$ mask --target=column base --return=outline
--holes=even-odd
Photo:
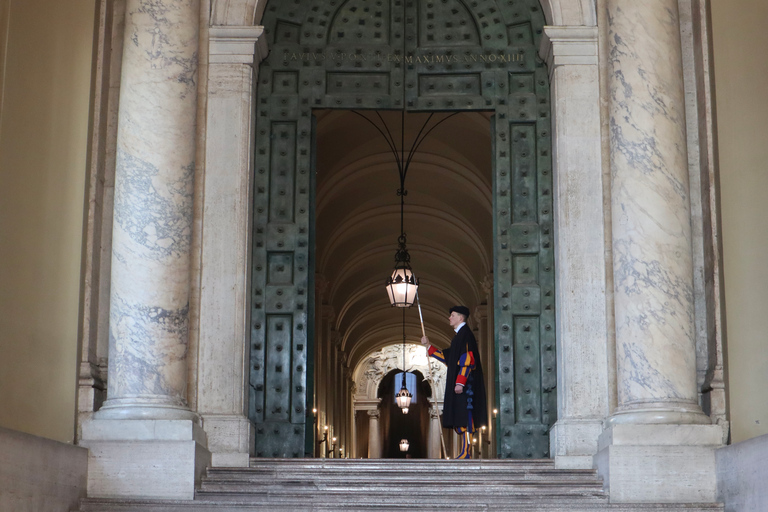
[[[196,422],[191,420],[147,420],[91,419],[83,424],[80,445],[89,448],[87,493],[89,497],[120,498],[137,498],[191,500],[204,470],[210,463],[211,455],[207,448],[206,434]]]
[[[203,414],[203,425],[208,441],[208,448],[211,453],[211,467],[249,467],[250,457],[255,453],[255,428],[252,422],[243,416],[233,415],[227,415]]]
[[[187,405],[175,400],[168,400],[164,397],[154,399],[147,397],[140,398],[126,398],[108,399],[99,410],[94,413],[94,418],[102,420],[192,420],[199,425],[199,415],[189,409]]]
[[[711,418],[705,414],[697,404],[683,402],[681,403],[670,403],[659,406],[642,406],[628,407],[624,409],[620,408],[607,420],[608,425],[623,424],[672,424],[676,425],[685,424],[691,424],[708,425],[712,423]]]
[[[601,419],[559,419],[552,428],[550,434],[550,454],[554,457],[556,469],[592,469],[594,456],[598,451],[598,439],[603,430],[603,423]]]
[[[711,503],[716,501],[715,450],[721,445],[722,431],[718,425],[612,424],[599,437],[598,446],[599,450],[594,459],[594,464],[603,480],[605,489],[609,494],[611,503]]]

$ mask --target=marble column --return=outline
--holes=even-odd
[[[607,71],[611,188],[613,273],[614,279],[618,406],[600,437],[595,463],[614,502],[715,502],[714,450],[720,442],[720,431],[702,412],[697,402],[691,228],[681,42],[677,0],[607,0]]]
[[[381,458],[381,436],[379,424],[380,410],[368,410],[369,424],[369,449],[368,458],[371,459]]]
[[[99,417],[142,418],[194,418],[186,403],[186,361],[189,318],[190,256],[197,100],[198,1],[194,0],[127,1],[122,75],[118,124],[111,289],[108,399],[100,411]]]
[[[699,406],[696,385],[691,227],[682,56],[677,0],[653,0],[646,2],[611,0],[608,4],[609,56],[608,66],[611,166],[612,222],[618,389],[618,408],[611,421],[637,423],[709,423]]]
[[[597,27],[573,26],[546,26],[539,54],[548,65],[552,98],[554,187],[555,261],[559,279],[556,289],[557,320],[557,420],[550,433],[550,451],[558,468],[569,469],[574,468],[591,469],[593,456],[597,453],[599,436],[603,429],[603,420],[609,413],[608,378],[608,339],[605,228],[606,214],[604,202],[597,198],[605,197],[601,137]]]
[[[430,420],[428,434],[428,458],[433,459],[441,459],[441,443],[440,436],[441,432],[440,413],[437,405],[430,400],[429,416]]]
[[[89,424],[83,426],[83,443],[90,448],[88,496],[133,496],[137,493],[151,497],[193,499],[195,483],[208,460],[205,436],[196,413],[187,406],[187,352],[189,320],[190,266],[197,105],[199,0],[128,0],[126,4],[118,126],[113,228],[107,400]]]
[[[199,350],[197,390],[197,404],[207,436],[214,466],[247,467],[255,440],[254,428],[248,417],[248,395],[249,283],[243,276],[248,276],[251,221],[253,158],[253,91],[256,78],[254,67],[268,53],[262,27],[230,27],[209,28],[209,54],[206,119],[207,130],[204,173],[197,183],[202,183],[202,208],[197,214],[202,220],[202,229],[199,277],[200,286],[198,338]]]

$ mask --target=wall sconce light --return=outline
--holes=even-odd
[[[319,440],[318,441],[318,445],[320,445],[326,442],[328,437],[328,428],[329,428],[326,424],[323,428],[324,432],[323,433],[323,437]]]

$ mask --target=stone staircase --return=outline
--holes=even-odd
[[[331,511],[375,510],[382,511],[413,510],[586,512],[609,511],[617,512],[644,511],[723,511],[719,504],[653,504],[631,505],[610,504],[599,477],[594,470],[556,470],[552,460],[451,460],[257,459],[252,459],[250,468],[208,468],[194,501],[156,500],[118,500],[87,498],[81,501],[79,512],[180,512]]]

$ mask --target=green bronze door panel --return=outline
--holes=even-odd
[[[497,338],[497,398],[499,405],[497,424],[499,456],[503,458],[544,458],[549,456],[549,430],[556,420],[556,370],[554,318],[554,272],[550,120],[547,70],[539,60],[533,66],[508,75],[507,109],[496,108],[494,147],[496,155],[495,180],[495,319]]]
[[[391,3],[380,0],[355,0],[344,2],[331,1],[269,2],[263,20],[271,53],[260,66],[257,83],[252,288],[249,418],[256,424],[256,456],[261,457],[301,457],[313,453],[314,443],[310,411],[313,398],[314,256],[314,149],[312,108],[402,108],[402,47],[392,48],[390,40],[402,41],[403,15],[391,15]]]
[[[256,425],[256,455],[267,457],[299,457],[304,455],[307,393],[311,386],[306,377],[311,354],[307,334],[311,320],[313,263],[310,248],[310,210],[314,195],[310,156],[311,144],[311,116],[304,116],[295,92],[296,75],[282,73],[268,101],[259,101],[256,114],[256,144],[254,184],[250,375],[249,417]]]
[[[556,381],[552,193],[549,88],[546,68],[536,55],[544,20],[537,0],[305,0],[269,1],[262,20],[271,54],[260,64],[257,82],[250,367],[250,418],[256,425],[256,455],[266,457],[300,457],[313,451],[311,416],[306,415],[313,397],[314,187],[312,109],[387,109],[421,111],[492,111],[494,194],[494,277],[497,431],[500,458],[548,458],[548,431],[556,419]]]

